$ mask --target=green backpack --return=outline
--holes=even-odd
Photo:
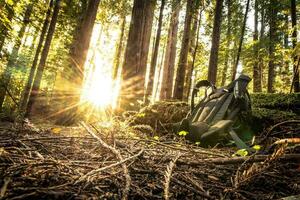
[[[249,94],[246,87],[251,80],[247,75],[240,75],[238,78],[225,87],[217,88],[207,80],[203,80],[198,82],[192,92],[191,105],[191,109],[188,115],[177,126],[177,132],[185,131],[187,139],[193,142],[200,142],[200,146],[213,146],[226,138],[229,134],[239,148],[250,150],[250,149],[239,137],[234,131],[233,126],[237,121],[242,111],[251,111],[251,103]],[[199,91],[199,89],[205,87],[205,96],[195,106],[195,99]]]

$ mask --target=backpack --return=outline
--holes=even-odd
[[[177,130],[180,134],[181,131],[186,131],[185,138],[193,142],[200,142],[200,145],[205,147],[209,146],[213,146],[223,141],[229,134],[237,146],[242,149],[251,150],[239,137],[234,131],[233,126],[243,111],[251,111],[251,102],[249,94],[247,90],[247,85],[252,79],[245,75],[240,75],[238,78],[225,87],[217,88],[207,80],[198,81],[192,92],[191,103],[191,109],[187,116],[177,126]],[[195,106],[195,98],[200,90],[198,89],[205,87],[205,95]]]

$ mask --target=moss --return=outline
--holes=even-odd
[[[296,112],[298,113],[300,109],[300,93],[286,94],[281,93],[275,94],[255,93],[251,94],[252,106],[253,107],[267,108],[274,109],[279,109],[284,110],[288,109],[292,111],[292,112]]]
[[[190,109],[188,104],[184,102],[176,101],[160,101],[147,106],[143,108],[137,113],[133,116],[133,120],[131,124],[133,125],[140,124],[146,124],[151,126],[152,127],[157,127],[157,123],[162,123],[162,124],[179,122],[180,121],[186,116]]]

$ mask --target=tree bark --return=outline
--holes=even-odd
[[[225,58],[224,67],[222,73],[221,87],[222,86],[224,86],[226,82],[228,67],[229,53],[230,49],[231,37],[231,0],[227,0],[227,26],[226,39],[226,43]]]
[[[69,80],[75,86],[72,88],[76,88],[76,90],[81,89],[83,80],[83,76],[84,66],[86,59],[90,43],[90,41],[98,9],[100,1],[101,0],[96,0],[92,1],[89,1],[87,9],[82,21],[79,29],[73,41],[74,41],[70,50],[70,62],[71,74],[69,74]]]
[[[263,59],[263,53],[259,51],[264,47],[263,44],[265,28],[265,9],[263,3],[261,6],[261,19],[260,24],[261,28],[260,28],[259,45],[258,62],[258,66],[259,76],[257,78],[258,88],[258,92],[262,92],[262,85],[263,75],[262,71],[264,66]]]
[[[3,71],[1,83],[2,87],[0,87],[0,111],[2,108],[6,93],[6,89],[7,89],[10,82],[13,70],[13,69],[15,66],[18,56],[21,44],[22,38],[24,37],[25,31],[26,28],[30,21],[30,17],[32,12],[33,4],[31,3],[26,7],[24,15],[22,27],[20,29],[13,48],[8,60],[7,67],[6,66],[4,73]]]
[[[177,39],[178,27],[178,19],[180,8],[180,0],[175,0],[172,5],[172,12],[168,32],[167,47],[166,45],[164,64],[163,71],[162,84],[160,94],[160,99],[162,100],[171,99],[172,95],[173,88],[174,68],[175,64],[176,52]]]
[[[187,66],[185,79],[184,86],[184,101],[187,101],[189,97],[191,88],[191,84],[192,76],[194,68],[195,61],[197,49],[198,47],[198,40],[200,28],[201,16],[202,10],[200,11],[198,7],[197,9],[199,10],[194,14],[196,14],[193,22],[193,26],[192,28],[190,46],[189,51],[190,57],[188,60],[188,64]]]
[[[48,8],[46,14],[44,22],[42,28],[39,40],[38,45],[36,49],[35,54],[31,67],[30,71],[26,85],[24,89],[23,97],[22,97],[19,110],[20,110],[22,114],[24,111],[25,113],[28,101],[34,79],[35,74],[36,72],[37,64],[39,57],[44,41],[46,32],[47,32],[51,16],[51,12],[53,7],[53,0],[51,0]]]
[[[34,103],[35,102],[39,92],[41,82],[44,69],[48,55],[50,47],[55,30],[56,25],[59,12],[60,8],[60,0],[56,0],[55,4],[51,21],[49,27],[45,42],[38,67],[37,70],[34,80],[31,93],[30,94],[28,104],[26,110],[25,116],[28,116],[32,110],[32,107]]]
[[[191,24],[193,13],[193,0],[187,0],[187,5],[186,12],[184,29],[180,54],[178,66],[176,74],[176,77],[174,90],[174,94],[173,98],[178,100],[182,100],[183,98],[184,81],[186,69],[187,67],[187,61],[191,36]]]
[[[292,35],[292,39],[293,49],[295,49],[297,44],[297,21],[296,4],[296,0],[291,0],[291,10],[292,28],[293,30]],[[299,75],[299,70],[297,67],[297,63],[296,63],[298,59],[296,53],[294,53],[293,56],[293,62],[294,60],[293,67],[293,83],[294,92],[300,92]]]
[[[156,0],[134,0],[132,12],[132,17],[129,30],[127,45],[125,52],[124,61],[122,72],[122,76],[121,101],[121,109],[137,109],[137,102],[143,101],[144,96],[145,82],[145,78],[147,62],[153,19]]]
[[[275,45],[277,41],[277,29],[276,25],[277,15],[277,0],[270,0],[269,11],[270,20],[269,29],[269,54],[268,71],[268,75],[267,92],[269,93],[273,93],[274,91],[273,82],[274,84],[275,76]]]
[[[247,17],[249,9],[250,0],[247,0],[246,10],[245,11],[243,24],[241,32],[240,40],[238,49],[237,56],[234,66],[233,65],[232,81],[236,79],[235,78],[237,71],[238,66],[241,52],[244,38],[244,35],[246,27]]]
[[[149,77],[146,89],[145,98],[144,97],[145,103],[147,103],[151,102],[152,93],[153,89],[154,79],[155,70],[157,63],[158,52],[160,43],[161,33],[162,24],[164,7],[165,5],[165,0],[161,0],[161,4],[159,16],[158,23],[158,27],[155,39],[154,49],[153,54],[151,59],[150,68]]]
[[[213,84],[217,83],[216,82],[217,74],[218,54],[220,41],[220,32],[222,13],[222,8],[223,0],[216,0],[216,4],[214,16],[214,20],[212,36],[212,43],[209,62],[208,73],[208,80]]]
[[[126,21],[125,16],[122,17],[121,30],[118,43],[117,46],[114,60],[114,64],[112,76],[112,79],[115,80],[117,79],[119,68],[120,70],[120,63],[121,55],[123,48],[125,28]]]
[[[259,80],[260,75],[258,59],[258,0],[255,0],[254,11],[254,29],[253,40],[254,44],[253,48],[254,56],[253,75],[253,92],[261,92],[260,78]]]

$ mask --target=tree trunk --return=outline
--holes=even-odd
[[[277,4],[277,0],[270,0],[269,11],[270,20],[269,29],[269,53],[268,72],[268,77],[267,92],[269,93],[273,93],[274,91],[273,85],[275,78],[275,45],[277,41],[277,29],[276,25],[277,15],[277,7],[276,9]]]
[[[259,40],[259,45],[258,62],[258,66],[259,76],[257,78],[258,88],[258,92],[262,92],[262,90],[263,70],[264,63],[263,62],[263,53],[259,50],[263,48],[263,44],[265,28],[265,12],[264,5],[261,5],[261,20],[260,22],[261,26]]]
[[[187,101],[189,97],[191,86],[192,75],[193,73],[196,55],[196,53],[198,46],[198,39],[199,35],[201,18],[201,14],[202,10],[200,12],[198,11],[194,14],[196,14],[193,22],[193,26],[192,28],[190,46],[189,51],[190,57],[188,60],[188,64],[187,66],[185,79],[184,86],[184,101]],[[198,8],[197,8],[198,10],[200,9]]]
[[[216,4],[214,16],[214,20],[212,36],[212,43],[209,62],[208,75],[208,79],[211,83],[215,84],[216,83],[217,73],[218,55],[220,39],[220,32],[222,13],[222,8],[223,0],[216,0]]]
[[[187,0],[187,5],[186,12],[184,29],[180,54],[178,66],[176,74],[176,77],[174,90],[174,94],[173,98],[178,100],[182,100],[183,98],[184,81],[186,68],[187,68],[187,61],[191,36],[191,24],[193,13],[193,0]]]
[[[90,41],[98,9],[100,1],[101,0],[95,0],[93,1],[89,1],[88,8],[87,6],[86,12],[82,21],[77,35],[75,36],[74,41],[70,50],[70,65],[71,71],[70,80],[75,86],[76,90],[81,89],[83,80],[83,76],[84,66],[86,59],[90,43]]]
[[[21,42],[25,32],[25,30],[30,21],[30,17],[32,12],[33,4],[31,3],[26,7],[24,15],[22,27],[20,29],[13,48],[8,60],[7,66],[5,70],[2,75],[2,79],[1,81],[2,87],[0,87],[0,111],[2,108],[6,93],[6,89],[7,89],[11,79],[13,69],[15,66],[18,56],[19,51],[21,44]]]
[[[125,52],[124,61],[122,72],[122,77],[123,81],[121,91],[121,109],[136,109],[137,101],[143,101],[144,96],[145,82],[145,78],[147,62],[153,19],[156,0],[134,0],[132,12],[132,17],[129,30],[127,45]]]
[[[117,79],[119,68],[120,70],[120,63],[121,55],[123,48],[123,43],[125,30],[126,18],[125,16],[122,17],[121,30],[118,43],[117,46],[114,60],[114,64],[112,76],[112,79],[115,80]]]
[[[231,37],[231,0],[227,0],[227,26],[226,39],[226,43],[225,58],[224,67],[222,73],[221,87],[222,86],[224,86],[226,82],[228,67],[229,53],[230,49]]]
[[[295,49],[297,44],[297,21],[296,16],[297,18],[296,9],[296,0],[291,0],[291,10],[292,28],[293,30],[292,35],[292,39],[293,49]],[[297,63],[296,63],[298,59],[296,53],[294,53],[293,58],[294,63],[293,66],[293,83],[294,92],[300,92],[299,75],[299,70],[297,67]]]
[[[243,24],[241,32],[240,40],[238,49],[237,56],[234,66],[233,65],[232,81],[236,79],[235,78],[237,71],[238,66],[241,52],[243,43],[244,35],[246,27],[247,17],[249,9],[250,0],[247,0],[246,10],[245,11]]]
[[[49,25],[51,14],[51,13],[53,6],[53,0],[51,0],[48,8],[46,14],[44,22],[42,28],[41,33],[38,44],[33,61],[30,71],[28,79],[25,87],[24,90],[23,96],[20,104],[20,108],[21,113],[25,112],[27,105],[28,99],[30,94],[36,71],[38,59],[44,42],[45,36],[46,33]]]
[[[146,89],[145,98],[145,103],[149,103],[151,100],[153,88],[154,80],[154,76],[155,70],[157,63],[158,52],[160,43],[161,31],[162,26],[163,12],[165,4],[165,0],[161,0],[161,4],[159,16],[158,23],[158,27],[155,39],[154,50],[151,60],[150,68],[149,77]]]
[[[38,95],[42,78],[43,73],[47,58],[52,40],[54,34],[58,16],[60,7],[60,0],[56,0],[52,17],[49,27],[45,42],[38,67],[37,70],[34,80],[32,90],[29,97],[29,101],[27,106],[25,116],[29,116],[27,115],[30,114],[33,105]]]
[[[259,69],[258,56],[258,0],[255,0],[254,11],[254,29],[253,40],[254,44],[253,48],[254,56],[253,75],[253,92],[261,92],[260,81],[259,77],[260,77]]]
[[[177,39],[178,27],[178,19],[180,8],[180,0],[175,0],[172,5],[172,11],[168,33],[167,46],[166,45],[164,64],[163,71],[162,84],[160,94],[160,99],[163,100],[167,99],[171,99],[172,95],[173,88],[174,68],[175,64],[176,52]]]

